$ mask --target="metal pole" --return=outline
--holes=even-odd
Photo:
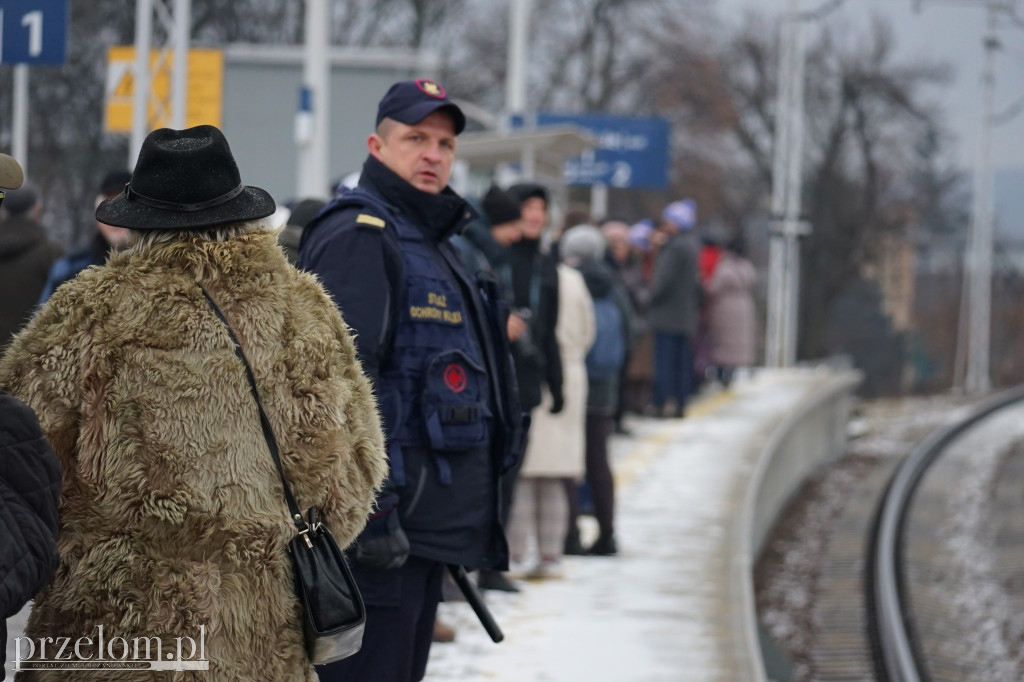
[[[330,26],[328,11],[328,0],[306,0],[304,84],[308,91],[310,112],[306,113],[300,112],[299,116],[311,116],[310,128],[305,139],[298,139],[298,175],[296,188],[298,197],[316,197],[327,196],[329,185],[329,100],[330,96],[329,87],[330,66],[328,56],[328,49]]]
[[[996,4],[990,0],[988,4],[988,30],[984,43],[986,49],[984,71],[982,77],[982,120],[975,177],[976,177],[972,207],[969,286],[970,317],[967,371],[965,389],[972,393],[984,393],[990,388],[989,350],[990,342],[993,225],[993,174],[991,150],[995,87],[995,56],[1000,44],[996,36]]]
[[[786,280],[785,322],[783,329],[782,357],[784,366],[790,366],[796,363],[800,282],[800,270],[799,235],[802,229],[800,218],[802,191],[802,165],[804,106],[804,78],[805,56],[802,23],[799,17],[798,0],[794,12],[792,33],[793,45],[791,58],[793,79],[791,86],[790,133],[786,183],[787,191],[785,217],[786,251]]]
[[[766,366],[779,367],[786,365],[788,316],[790,293],[787,238],[785,217],[790,204],[792,169],[790,157],[793,152],[794,138],[800,136],[800,130],[794,126],[796,59],[796,32],[799,21],[800,0],[790,0],[788,13],[780,28],[780,47],[776,125],[774,141],[773,178],[771,209],[773,219],[770,245],[766,335]]]
[[[17,64],[14,68],[14,82],[12,128],[12,155],[20,164],[25,175],[28,176],[28,113],[29,83],[29,68],[27,64]]]
[[[171,126],[177,129],[186,128],[187,111],[188,58],[190,45],[191,13],[191,0],[175,0],[173,38],[174,60],[172,90],[171,95],[172,99]]]
[[[136,0],[135,53],[133,107],[133,122],[128,154],[128,167],[133,169],[144,140],[149,131],[148,116],[151,84],[150,73],[150,54],[152,31],[152,0]]]
[[[509,11],[509,40],[506,85],[506,115],[523,114],[526,107],[526,67],[528,40],[528,28],[530,9],[530,0],[510,0]]]

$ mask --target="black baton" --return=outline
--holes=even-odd
[[[499,643],[504,640],[504,635],[484,601],[476,586],[470,580],[464,566],[448,564],[448,568],[451,575],[475,613],[493,642]]]

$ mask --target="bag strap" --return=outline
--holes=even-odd
[[[226,318],[207,291],[200,287],[204,296],[215,314],[223,324],[234,345],[235,354],[244,366],[251,391],[259,413],[263,434],[281,479],[285,498],[293,521],[301,534],[308,533],[311,529],[302,514],[286,480],[280,458],[278,445],[274,434],[261,402],[251,367],[233,330]]]

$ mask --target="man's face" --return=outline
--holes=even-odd
[[[128,246],[130,238],[129,229],[113,226],[97,221],[96,224],[97,228],[109,246],[114,250],[121,250]],[[99,196],[96,201],[96,207],[106,199],[111,197],[105,196]]]
[[[521,212],[523,223],[523,238],[534,240],[540,239],[548,220],[547,205],[546,201],[542,198],[538,197],[530,197],[523,202]]]
[[[523,233],[522,226],[523,221],[521,219],[491,227],[491,234],[495,241],[502,246],[508,246],[519,241],[522,237]]]
[[[438,195],[448,184],[456,151],[456,137],[453,120],[449,114],[443,111],[435,111],[416,124],[408,125],[386,118],[381,128],[368,139],[368,146],[371,154],[399,176],[421,191]]]

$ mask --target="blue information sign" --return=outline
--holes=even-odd
[[[597,141],[595,148],[565,163],[564,178],[568,184],[588,186],[598,184],[621,188],[644,188],[661,189],[668,185],[670,123],[665,119],[653,117],[624,117],[596,114],[571,114],[537,113],[537,126],[572,124],[590,133]]]
[[[66,61],[69,6],[69,0],[0,0],[0,63],[53,64],[60,64]]]

